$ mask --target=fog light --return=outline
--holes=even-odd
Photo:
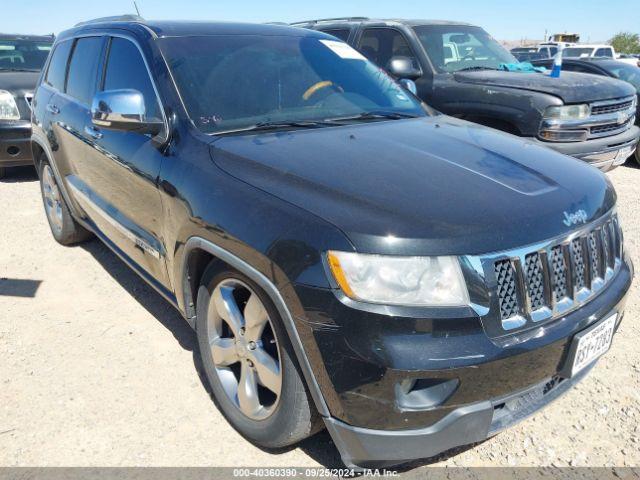
[[[398,407],[402,410],[426,410],[434,408],[443,404],[455,392],[459,385],[459,379],[406,379],[396,385],[396,399]]]

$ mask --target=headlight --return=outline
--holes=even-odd
[[[15,100],[13,96],[10,92],[4,90],[0,90],[0,120],[20,120],[20,115]]]
[[[564,120],[574,120],[587,118],[590,114],[590,107],[586,104],[582,104],[580,105],[556,106],[548,107],[545,112],[545,118]]]
[[[376,304],[415,306],[463,306],[469,303],[468,293],[458,259],[450,256],[434,257],[405,257],[363,254],[329,251],[328,256],[329,265],[333,275],[343,292],[352,299]]]

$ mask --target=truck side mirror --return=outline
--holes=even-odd
[[[395,56],[390,59],[387,70],[388,70],[390,74],[399,79],[415,80],[421,77],[423,74],[421,69],[414,58],[403,56]]]

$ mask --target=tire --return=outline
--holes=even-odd
[[[635,152],[634,157],[636,164],[640,165],[640,145],[638,145],[638,147]]]
[[[43,157],[40,161],[40,169],[39,173],[41,192],[46,216],[53,236],[56,241],[63,245],[72,245],[86,240],[92,237],[92,233],[87,230],[76,222],[71,215],[65,200],[60,191],[52,169],[43,153]]]
[[[6,167],[0,167],[0,179],[4,178],[6,174]]]
[[[205,272],[198,291],[196,329],[202,363],[216,403],[226,418],[235,429],[254,444],[266,448],[280,448],[294,444],[318,431],[322,425],[298,368],[292,348],[279,314],[268,296],[251,280],[238,272],[211,264]],[[235,317],[236,321],[222,320],[221,309],[228,318],[232,310],[238,313]],[[280,384],[274,380],[273,371],[278,371]],[[279,365],[279,369],[269,368],[274,366],[272,359]],[[250,388],[241,388],[241,385],[255,385]],[[272,360],[265,361],[265,352]],[[235,305],[237,309],[226,307],[231,304]]]

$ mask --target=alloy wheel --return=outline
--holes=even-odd
[[[278,405],[282,384],[282,376],[279,349],[271,320],[264,305],[258,296],[249,286],[237,279],[226,279],[219,283],[214,289],[208,309],[206,326],[207,336],[216,373],[229,400],[246,416],[254,420],[262,420],[270,416]]]
[[[49,165],[45,165],[43,169],[42,179],[43,193],[45,208],[46,213],[52,227],[58,233],[62,231],[63,225],[63,215],[60,191],[55,180],[51,167]]]

